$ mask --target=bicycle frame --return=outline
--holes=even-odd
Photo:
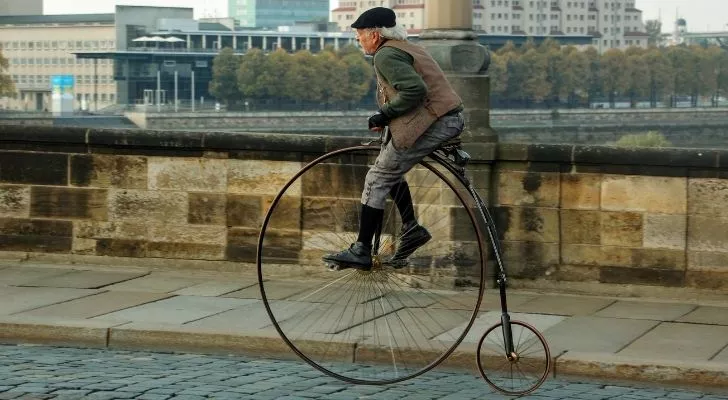
[[[506,297],[507,278],[500,245],[497,239],[497,232],[493,218],[485,203],[472,184],[470,180],[466,175],[466,167],[471,158],[469,154],[462,150],[458,144],[451,146],[446,146],[437,150],[430,156],[441,164],[458,178],[458,179],[468,190],[475,202],[481,217],[486,226],[488,234],[494,253],[494,257],[498,266],[498,274],[496,282],[498,284],[502,314],[501,319],[506,347],[506,355],[511,361],[515,356],[513,340],[511,331],[510,318],[507,308],[507,295]]]

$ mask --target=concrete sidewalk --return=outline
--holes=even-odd
[[[0,265],[0,343],[31,343],[88,347],[212,353],[230,353],[279,358],[295,357],[271,327],[261,328],[269,319],[261,302],[255,276],[230,273],[153,270],[138,268],[45,265],[6,262]],[[686,301],[567,295],[521,290],[509,290],[508,297],[512,319],[520,319],[535,325],[548,340],[555,363],[554,374],[728,387],[728,297]],[[490,291],[486,298],[493,305],[484,309],[461,347],[463,352],[470,352],[497,313],[497,293]],[[465,354],[460,364],[456,361],[447,363],[448,367],[474,368],[474,354]],[[236,322],[219,316],[230,312],[237,316]]]

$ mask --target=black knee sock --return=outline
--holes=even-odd
[[[371,247],[374,235],[378,227],[382,222],[384,210],[371,207],[363,204],[360,216],[359,234],[358,235],[357,241]]]
[[[406,180],[403,180],[393,186],[389,193],[396,205],[400,214],[404,226],[415,222],[415,215],[409,186]]]

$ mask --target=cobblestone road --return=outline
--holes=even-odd
[[[226,399],[314,399],[341,400],[364,399],[420,400],[431,399],[461,400],[476,399],[501,399],[506,398],[495,394],[482,380],[466,373],[431,371],[418,378],[390,386],[361,386],[346,384],[323,375],[302,362],[277,361],[231,357],[100,350],[27,346],[0,346],[0,399],[51,399],[62,400],[89,399],[94,400],[117,399],[179,400]],[[651,399],[701,399],[705,400],[728,399],[728,394],[709,394],[692,389],[636,387],[632,385],[558,380],[552,379],[528,399],[623,399],[628,400]]]

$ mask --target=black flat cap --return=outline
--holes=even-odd
[[[351,27],[355,29],[378,28],[383,27],[390,28],[396,26],[396,16],[393,10],[383,7],[377,7],[364,11],[351,26]]]

